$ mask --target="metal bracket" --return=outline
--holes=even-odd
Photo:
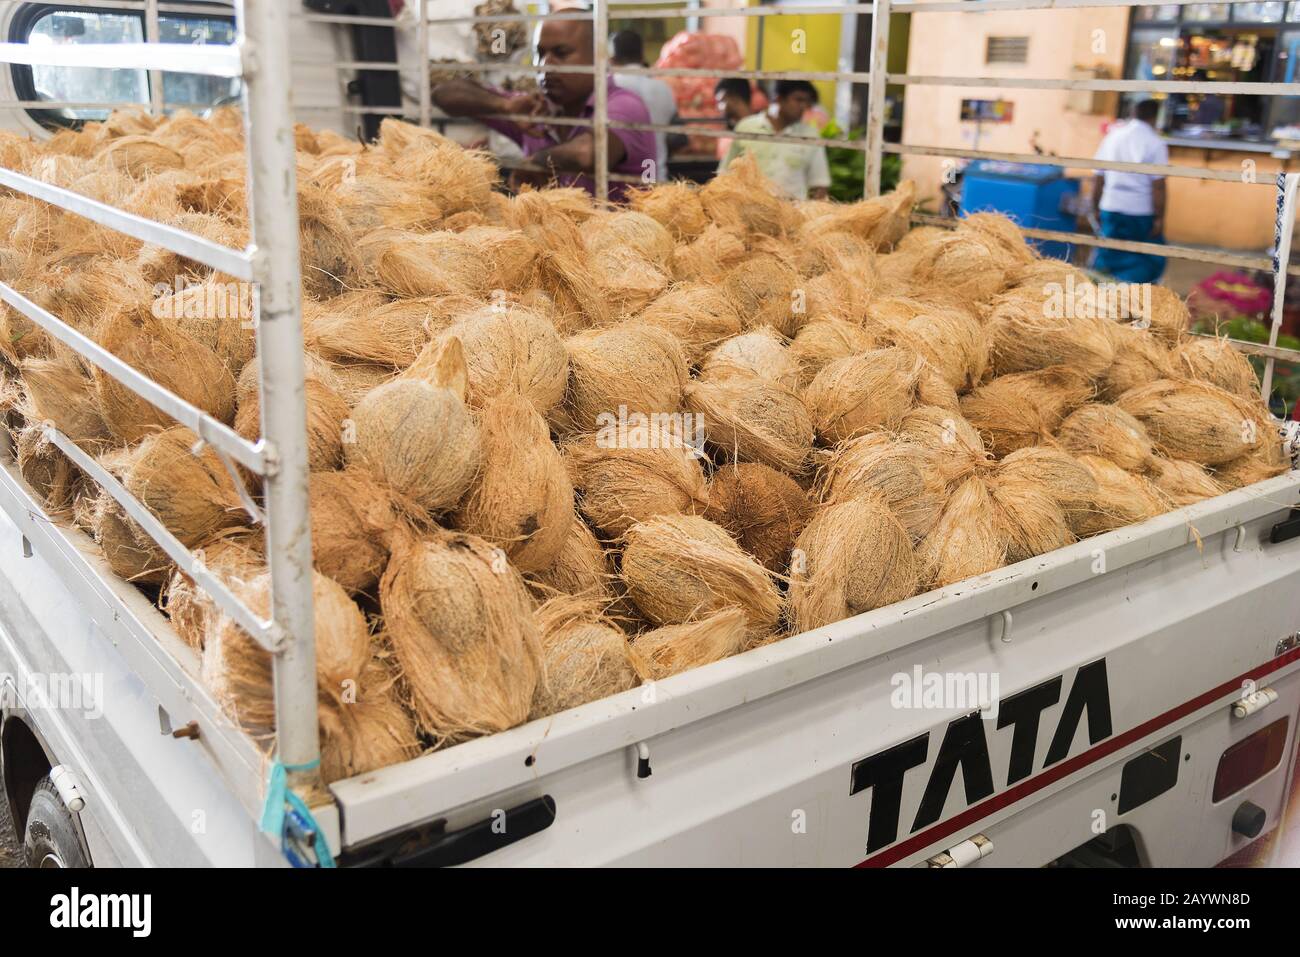
[[[1300,647],[1300,633],[1294,633],[1279,640],[1275,648],[1274,657],[1280,656],[1292,650]]]
[[[927,860],[927,865],[932,868],[963,868],[988,856],[993,852],[993,843],[982,834],[977,834]]]
[[[259,67],[259,60],[256,44],[251,41],[246,39],[238,41],[242,80],[246,82],[257,75]]]

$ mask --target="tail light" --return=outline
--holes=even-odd
[[[1222,753],[1216,772],[1212,796],[1212,801],[1217,802],[1241,790],[1259,779],[1279,765],[1283,755],[1288,732],[1289,717],[1283,717],[1229,747]]]

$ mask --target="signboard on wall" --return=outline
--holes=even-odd
[[[962,99],[960,110],[960,118],[961,122],[1008,123],[1013,122],[1014,114],[1014,102],[1006,100]]]

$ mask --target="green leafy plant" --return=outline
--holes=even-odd
[[[1233,339],[1255,343],[1268,343],[1270,329],[1265,323],[1245,315],[1237,315],[1227,320],[1204,318],[1196,322],[1193,328],[1195,332],[1223,336]],[[1300,396],[1300,365],[1279,360],[1275,364],[1271,404],[1277,412],[1292,410]],[[1300,338],[1285,334],[1279,334],[1277,346],[1288,349],[1300,350]],[[1262,380],[1265,363],[1264,357],[1250,356],[1248,358],[1258,377]],[[1280,399],[1283,408],[1277,408]]]
[[[834,200],[842,202],[854,202],[862,199],[865,176],[866,155],[865,151],[836,147],[827,147],[827,156],[832,180],[828,195]],[[901,157],[895,154],[885,154],[882,163],[882,192],[889,192],[897,186],[901,169]],[[833,119],[822,130],[820,134],[823,139],[865,139],[865,129],[851,130],[847,137]]]

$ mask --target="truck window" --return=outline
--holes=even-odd
[[[84,121],[105,119],[114,108],[130,104],[147,105],[150,101],[150,76],[146,70],[15,65],[11,66],[17,96],[24,101],[50,101],[50,109],[29,108],[28,112],[42,124],[60,126],[77,125]],[[135,43],[145,41],[145,23],[143,11],[100,10],[87,6],[60,6],[48,4],[29,4],[14,18],[9,40],[37,45],[68,44]],[[239,95],[238,80],[183,73],[166,73],[162,75],[164,107],[169,111],[179,108],[201,109],[227,102]],[[234,20],[223,16],[165,14],[159,16],[159,40],[164,43],[229,44],[235,41]]]

